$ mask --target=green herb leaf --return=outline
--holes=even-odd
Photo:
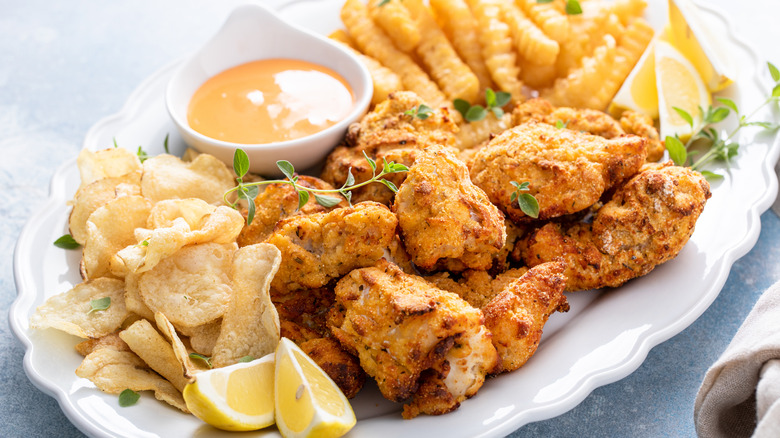
[[[354,175],[353,175],[351,171],[351,166],[348,170],[348,174],[345,182],[343,186],[344,187],[346,187],[354,185],[355,181]]]
[[[721,103],[725,105],[729,108],[734,111],[735,115],[736,114],[740,113],[736,104],[733,100],[723,97],[716,97],[716,100]]]
[[[566,128],[567,124],[560,120],[556,120],[555,125],[555,127],[559,129],[563,129]]]
[[[378,180],[382,183],[387,187],[394,193],[398,193],[398,189],[394,183],[390,181],[385,179],[380,179],[382,180]]]
[[[189,357],[193,359],[199,360],[205,363],[210,370],[212,368],[211,359],[212,358],[196,353],[191,353],[190,352]]]
[[[118,144],[115,137],[112,138],[113,143],[113,147],[116,148],[118,148]]]
[[[494,91],[490,88],[486,88],[485,93],[485,100],[487,107],[495,107],[496,105],[496,95]]]
[[[672,107],[677,113],[682,118],[693,128],[694,122],[693,118],[688,112],[683,109],[676,107]]]
[[[170,154],[169,149],[168,143],[169,139],[169,134],[166,134],[163,145],[164,146],[164,150],[166,154]]]
[[[298,210],[300,210],[308,201],[310,196],[308,191],[301,189],[302,190],[298,190]]]
[[[772,97],[776,98],[780,97],[780,84],[779,84],[775,86],[772,91]]]
[[[383,6],[391,1],[392,0],[381,0],[378,4],[379,7]]]
[[[400,163],[389,162],[388,167],[389,171],[386,173],[395,173],[406,172],[410,169],[405,165]]]
[[[250,355],[248,355],[243,357],[238,360],[239,363],[243,363],[250,362],[254,360],[254,357]]]
[[[780,124],[776,123],[760,121],[756,121],[758,122],[747,122],[743,124],[746,126],[758,126],[766,130],[776,130],[780,128]]]
[[[469,102],[463,99],[458,98],[453,101],[453,104],[456,110],[460,113],[462,117],[466,118],[466,114],[471,107],[471,106]]]
[[[780,81],[780,71],[775,65],[770,62],[767,62],[767,63],[772,79],[776,82]]]
[[[281,172],[291,181],[295,182],[294,174],[295,172],[294,167],[289,161],[281,160],[276,163]]]
[[[503,117],[504,113],[503,109],[499,107],[493,107],[489,109],[491,110],[491,111],[497,119],[501,119]]]
[[[101,311],[105,310],[109,308],[111,303],[111,297],[105,297],[91,300],[90,303],[91,309],[87,313],[89,314],[96,311]]]
[[[511,99],[511,94],[507,92],[501,91],[495,92],[496,96],[496,106],[498,107],[502,107],[508,104]]]
[[[137,155],[139,159],[141,162],[142,163],[151,157],[143,150],[141,146],[138,146],[137,153]]]
[[[143,240],[139,245],[143,247],[148,247],[149,243],[149,241],[147,240]]]
[[[319,204],[327,208],[333,207],[337,205],[341,202],[341,198],[331,196],[321,195],[314,193],[315,201]]]
[[[566,13],[569,15],[578,15],[583,13],[581,6],[577,0],[567,0],[566,7]]]
[[[528,193],[518,194],[517,202],[520,208],[526,215],[535,219],[538,218],[539,212],[539,206],[538,202],[534,196]]]
[[[483,106],[477,105],[472,105],[469,109],[464,117],[467,121],[472,122],[480,121],[486,117],[487,112]]]
[[[723,175],[722,175],[709,171],[704,170],[700,172],[708,181],[713,181],[723,179]]]
[[[404,114],[407,115],[418,118],[418,119],[423,120],[427,119],[429,116],[433,114],[433,109],[425,104],[421,104],[417,107],[405,111]]]
[[[134,405],[138,402],[140,398],[140,394],[130,389],[125,389],[119,394],[118,401],[120,407],[128,407]]]
[[[725,119],[730,113],[730,109],[725,107],[719,107],[712,112],[708,119],[710,123],[717,123]]]
[[[233,163],[233,167],[236,174],[239,178],[243,178],[249,170],[249,158],[245,151],[241,148],[237,148],[234,153]]]
[[[363,154],[370,167],[372,168],[372,172],[375,172],[376,170],[376,163],[374,159],[369,158],[365,151],[363,151]]]
[[[665,146],[668,152],[670,157],[676,165],[680,166],[684,166],[687,159],[687,151],[685,147],[681,141],[677,137],[667,136],[665,140]]]
[[[65,234],[55,240],[53,243],[55,246],[64,249],[78,249],[81,245],[73,238],[71,234]]]
[[[536,0],[536,3],[539,4],[545,4],[550,3],[554,0]]]

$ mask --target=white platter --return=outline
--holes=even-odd
[[[444,432],[451,437],[490,437],[507,435],[526,423],[550,418],[572,409],[597,387],[621,379],[638,368],[651,348],[682,331],[704,312],[721,290],[733,263],[752,248],[760,234],[760,214],[770,206],[778,190],[773,167],[780,153],[780,141],[771,136],[742,132],[740,153],[729,174],[713,186],[713,195],[698,223],[692,239],[676,259],[618,289],[604,292],[593,291],[569,295],[572,311],[551,317],[540,347],[534,357],[520,370],[488,380],[476,397],[463,403],[459,410],[441,417],[420,417],[408,422],[400,418],[400,407],[381,398],[373,386],[366,387],[353,402],[359,420],[349,437],[425,437]],[[66,291],[81,280],[77,269],[81,253],[54,248],[52,242],[67,231],[68,202],[80,181],[74,158],[63,164],[53,176],[48,203],[24,226],[14,253],[14,272],[18,294],[8,316],[13,331],[25,347],[24,368],[32,383],[55,398],[68,418],[88,436],[108,437],[233,436],[212,428],[157,401],[146,393],[137,406],[120,409],[115,396],[100,393],[91,383],[73,374],[82,358],[72,349],[79,339],[51,330],[38,331],[29,329],[29,317],[47,297]],[[170,134],[171,153],[180,153],[184,147],[164,107],[164,89],[177,64],[173,63],[157,72],[139,86],[119,113],[100,121],[87,133],[84,146],[93,150],[112,146],[114,137],[119,145],[134,150],[141,144],[150,155],[162,152],[165,135]],[[727,36],[727,47],[740,64],[738,82],[726,93],[743,109],[753,109],[763,98],[770,79],[751,48],[735,36],[723,15],[704,6],[705,16]],[[284,17],[324,34],[338,27],[339,0],[273,1]],[[651,2],[650,21],[657,25],[665,17],[665,2]],[[279,436],[274,428],[246,435],[253,436]]]

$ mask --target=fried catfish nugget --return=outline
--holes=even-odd
[[[378,105],[358,123],[351,125],[346,136],[345,145],[337,147],[328,157],[320,178],[337,187],[342,187],[351,172],[357,182],[368,180],[375,174],[363,154],[376,161],[381,166],[383,161],[399,163],[411,168],[420,150],[434,144],[454,148],[457,142],[455,135],[459,129],[450,116],[446,108],[435,109],[425,119],[408,114],[426,103],[414,93],[405,91],[390,93],[389,99]],[[380,184],[372,184],[353,190],[352,202],[370,200],[390,205],[393,198],[393,191]],[[406,175],[405,173],[395,173],[384,177],[397,186],[401,185]]]
[[[506,236],[503,213],[492,204],[485,193],[471,182],[466,165],[451,152],[443,148],[432,147],[421,151],[415,164],[409,171],[394,200],[393,210],[398,217],[400,231],[407,251],[416,265],[426,271],[439,267],[459,271],[466,269],[489,269],[493,263],[493,259],[505,244]]]
[[[272,233],[277,222],[287,217],[300,215],[302,216],[330,211],[334,208],[347,207],[346,199],[332,208],[321,206],[312,196],[299,210],[298,192],[289,184],[278,183],[266,186],[264,190],[258,194],[254,201],[256,206],[255,214],[251,224],[245,225],[237,239],[237,243],[241,247],[265,241]],[[334,189],[331,185],[315,177],[299,175],[296,183],[303,187],[315,189]],[[242,213],[245,218],[249,215],[245,208]]]
[[[460,402],[473,395],[482,385],[487,374],[493,371],[498,361],[498,356],[491,342],[489,332],[484,325],[483,314],[453,293],[442,291],[420,277],[405,274],[396,266],[382,259],[375,267],[356,269],[340,280],[335,289],[337,305],[331,313],[329,320],[332,333],[344,347],[358,355],[362,368],[375,379],[382,394],[391,401],[403,401],[414,395],[413,402],[405,407],[404,417],[409,418],[421,413],[440,414],[456,409]],[[421,386],[421,375],[427,383]]]
[[[471,162],[470,172],[472,181],[486,192],[491,201],[504,211],[512,221],[521,222],[530,220],[516,203],[512,202],[511,196],[515,189],[511,182],[530,182],[529,193],[537,199],[539,206],[539,219],[548,219],[573,213],[586,209],[596,202],[606,190],[635,174],[645,161],[647,140],[637,136],[625,136],[609,139],[537,122],[527,122],[505,131],[476,153]]]
[[[535,352],[540,342],[543,327],[552,313],[557,311],[564,312],[570,310],[567,300],[563,293],[566,286],[563,262],[550,262],[541,264],[528,270],[523,276],[510,283],[497,295],[490,300],[482,309],[485,316],[485,323],[492,335],[492,341],[500,356],[500,367],[495,371],[508,372],[517,369],[526,363]]]
[[[287,291],[318,288],[356,268],[371,266],[381,258],[395,236],[397,223],[396,217],[386,206],[373,202],[363,202],[350,207],[337,209],[327,213],[318,213],[307,216],[294,216],[283,220],[278,223],[274,232],[266,241],[278,247],[283,255],[281,265],[273,280],[272,289],[276,291]]]
[[[665,149],[651,118],[641,113],[630,111],[624,111],[619,121],[613,118],[608,114],[598,110],[566,107],[556,107],[546,100],[537,98],[524,102],[516,107],[512,112],[513,124],[517,125],[530,121],[536,121],[552,125],[562,124],[569,129],[577,131],[582,131],[609,139],[628,134],[638,135],[648,140],[646,161],[653,162],[660,160]]]
[[[596,212],[592,223],[580,223],[568,224],[550,223],[529,234],[525,241],[517,247],[523,260],[530,266],[562,258],[566,264],[567,290],[572,291],[619,286],[629,280],[646,274],[658,265],[675,257],[691,237],[697,220],[711,194],[709,185],[703,176],[697,172],[668,163],[662,164],[648,164],[642,171],[617,190],[611,200]]]

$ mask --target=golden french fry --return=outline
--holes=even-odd
[[[227,366],[238,362],[242,357],[249,356],[258,358],[274,352],[280,338],[280,326],[278,314],[271,300],[269,289],[273,278],[281,262],[281,252],[273,244],[261,243],[243,247],[236,252],[233,261],[233,294],[230,306],[222,321],[220,333],[213,350],[212,362],[215,367]]]
[[[611,10],[620,20],[623,25],[628,25],[633,19],[641,17],[642,14],[647,6],[647,0],[615,0],[611,5]]]
[[[440,22],[440,26],[456,51],[477,77],[480,83],[478,96],[483,96],[485,88],[494,88],[495,86],[483,58],[478,38],[477,23],[468,6],[464,0],[430,0],[430,5]]]
[[[371,20],[366,5],[360,0],[347,0],[341,10],[341,19],[363,53],[374,58],[400,76],[405,89],[412,91],[433,107],[448,106],[449,102],[445,95],[419,66],[406,54],[396,49],[389,37]]]
[[[551,86],[557,77],[557,69],[555,65],[539,65],[532,63],[523,63],[520,76],[523,83],[532,88],[538,90],[546,88]]]
[[[386,34],[390,36],[398,49],[410,54],[422,40],[422,36],[417,26],[412,18],[403,1],[399,0],[368,0],[368,9],[371,17],[378,26],[384,30]]]
[[[140,319],[119,333],[119,337],[126,343],[133,352],[137,355],[151,368],[173,384],[177,390],[182,391],[189,381],[184,375],[183,369],[175,354],[171,345],[152,325],[147,319]]]
[[[547,36],[560,43],[566,41],[570,34],[570,29],[569,20],[567,15],[561,8],[564,2],[558,2],[540,3],[535,0],[517,0],[518,4],[523,10]]]
[[[554,65],[560,49],[558,42],[550,38],[530,20],[520,8],[515,4],[513,0],[507,0],[503,2],[505,22],[509,25],[514,43],[520,57],[526,61],[543,66]]]
[[[481,46],[484,60],[492,78],[500,90],[510,93],[513,101],[523,101],[522,84],[519,78],[520,71],[517,60],[517,56],[512,47],[512,41],[508,25],[501,20],[502,13],[501,0],[466,0],[478,24],[479,41]]]
[[[30,319],[31,328],[54,328],[82,338],[97,338],[108,335],[120,328],[122,323],[129,315],[124,303],[124,284],[122,280],[102,277],[79,284],[68,291],[51,297],[38,307]],[[102,310],[93,310],[92,300],[107,300],[107,307]]]
[[[404,0],[404,4],[412,16],[420,32],[422,39],[415,50],[440,88],[451,101],[458,98],[471,102],[476,100],[479,90],[479,81],[477,77],[465,63],[461,60],[443,32],[438,26],[426,5],[420,0]]]
[[[354,50],[358,49],[354,41],[347,31],[343,29],[337,29],[327,36],[332,39],[341,43],[349,47]]]
[[[368,69],[372,78],[373,86],[372,105],[376,105],[387,99],[390,93],[404,89],[401,79],[395,72],[384,66],[377,60],[360,52],[356,47],[355,42],[347,32],[343,30],[339,30],[332,33],[329,37],[346,45],[358,56]]]

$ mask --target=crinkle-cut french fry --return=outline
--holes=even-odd
[[[522,83],[519,79],[520,71],[517,60],[517,56],[512,46],[512,41],[508,25],[501,20],[501,11],[500,0],[466,0],[478,24],[478,33],[484,59],[492,78],[501,90],[510,93],[513,101],[519,102],[523,100]]]
[[[460,58],[422,0],[404,0],[404,4],[409,11],[416,24],[421,36],[421,40],[416,49],[416,53],[420,56],[428,71],[448,98],[452,100],[459,98],[471,102],[476,100],[479,90],[479,81],[477,77],[471,70]]]
[[[517,0],[518,4],[522,9],[542,30],[549,37],[560,43],[566,41],[570,34],[570,30],[569,19],[567,15],[561,8],[563,2],[538,3],[537,0]]]
[[[468,6],[464,0],[430,0],[430,4],[438,19],[441,27],[447,37],[459,55],[477,77],[480,83],[479,96],[483,96],[485,88],[495,88],[491,77],[484,60],[478,38],[477,23]]]
[[[647,0],[616,0],[612,3],[611,8],[612,12],[619,18],[622,24],[626,25],[635,18],[640,18],[647,6]]]
[[[638,60],[654,36],[655,32],[650,24],[642,18],[638,18],[631,21],[626,27],[624,32],[616,37],[618,46],[623,49],[627,50],[632,59]]]
[[[452,106],[445,95],[420,67],[406,54],[396,49],[389,37],[371,20],[366,5],[360,0],[346,0],[341,10],[341,18],[349,33],[353,37],[361,51],[365,54],[374,58],[382,64],[398,74],[405,89],[414,92],[430,105],[434,107]]]
[[[514,43],[520,58],[538,65],[550,65],[554,64],[560,49],[558,42],[550,38],[530,20],[520,8],[515,4],[513,0],[506,0],[502,3],[505,22],[509,25]]]
[[[596,48],[602,44],[604,35],[610,34],[614,37],[622,31],[622,26],[616,16],[612,15],[611,10],[607,4],[599,3],[594,3],[585,8],[583,14],[570,17],[570,36],[561,45],[560,53],[556,61],[557,74],[561,77],[567,76],[569,72],[581,65],[583,59],[588,56],[592,56]]]
[[[483,120],[461,124],[460,129],[456,136],[458,141],[457,145],[459,149],[463,150],[473,148],[490,139],[491,134],[498,134],[511,127],[512,117],[510,112],[506,112],[500,119],[495,117],[492,113],[488,114]]]
[[[372,78],[373,86],[372,105],[375,105],[387,99],[391,92],[404,90],[401,79],[398,75],[375,59],[362,53],[356,49],[355,42],[345,30],[339,28],[328,37],[347,45],[366,66]]]
[[[600,90],[605,79],[611,75],[616,58],[616,40],[610,35],[605,35],[604,44],[598,47],[592,56],[584,58],[581,67],[575,69],[566,77],[557,79],[552,87],[542,91],[541,96],[557,106],[566,106],[580,108],[590,108],[604,110],[609,101],[601,96]]]
[[[385,31],[387,35],[391,37],[397,48],[407,53],[411,53],[421,41],[421,35],[414,21],[401,0],[368,0],[368,8],[371,17],[377,25]]]
[[[528,62],[522,64],[521,74],[520,77],[524,84],[533,89],[540,90],[551,86],[557,77],[557,70],[555,65],[539,65]]]

